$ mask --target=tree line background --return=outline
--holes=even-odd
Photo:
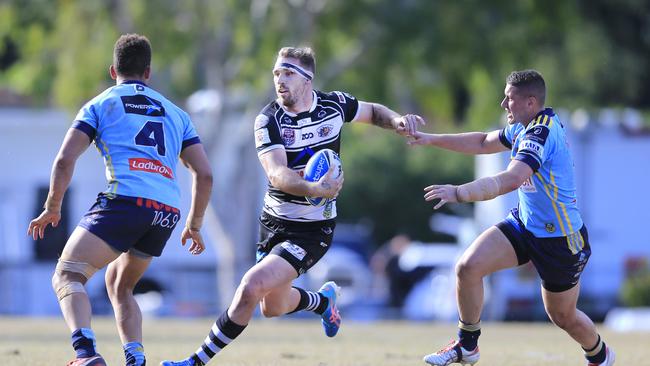
[[[642,0],[548,0],[544,1],[466,0],[449,1],[403,0],[216,0],[119,0],[99,1],[5,0],[0,3],[0,91],[19,95],[26,104],[37,107],[53,106],[67,109],[72,116],[83,103],[112,84],[107,72],[116,38],[122,33],[135,32],[149,36],[154,50],[152,86],[182,106],[189,95],[198,89],[218,89],[227,100],[229,95],[247,95],[251,109],[260,110],[273,96],[271,70],[278,48],[289,45],[312,45],[317,55],[316,89],[344,90],[363,100],[380,102],[402,113],[420,113],[428,122],[426,131],[449,132],[498,128],[503,111],[499,107],[508,72],[532,67],[541,71],[548,84],[547,105],[566,108],[634,107],[646,111],[650,105],[650,2]],[[422,187],[434,183],[461,183],[473,178],[473,157],[427,148],[408,148],[401,138],[377,129],[351,126],[343,134],[342,156],[347,179],[338,204],[340,221],[372,223],[374,238],[379,243],[400,232],[424,241],[445,239],[444,235],[430,232],[428,225],[433,206],[422,200]],[[462,206],[447,206],[442,212],[462,210]]]

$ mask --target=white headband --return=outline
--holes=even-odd
[[[312,80],[314,76],[314,74],[310,71],[303,68],[298,65],[292,63],[284,62],[280,62],[275,66],[274,71],[280,69],[288,69],[296,72],[308,80]]]

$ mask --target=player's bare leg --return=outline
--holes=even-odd
[[[72,334],[72,342],[78,358],[74,362],[79,362],[96,365],[101,365],[105,363],[95,351],[95,338],[91,328],[91,305],[84,286],[88,279],[99,269],[104,267],[118,256],[118,252],[97,236],[82,228],[78,227],[72,233],[65,246],[52,279],[52,284],[59,300],[59,304],[64,318]]]
[[[108,266],[105,277],[107,291],[114,311],[119,335],[123,345],[127,366],[138,366],[146,364],[142,342],[142,315],[139,307],[133,295],[134,288],[150,264],[152,257],[137,255],[129,252],[122,254]]]
[[[568,333],[575,341],[579,343],[585,352],[586,357],[589,362],[594,365],[612,365],[614,361],[614,354],[601,339],[592,320],[585,314],[577,308],[577,302],[579,295],[580,287],[579,283],[571,289],[561,292],[552,292],[542,288],[542,296],[546,312],[553,323]]]
[[[478,339],[480,335],[480,319],[483,306],[484,297],[483,278],[487,275],[503,269],[515,267],[518,263],[516,253],[506,236],[496,227],[491,227],[482,233],[465,252],[456,265],[456,289],[459,314],[459,340],[451,344],[439,351],[425,356],[424,361],[432,365],[445,366],[456,362],[468,364],[474,364],[479,360]]]

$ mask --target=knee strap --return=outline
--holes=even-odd
[[[68,296],[74,293],[86,293],[84,285],[79,282],[69,282],[55,289],[57,297],[59,301]]]
[[[83,262],[79,262],[59,259],[55,270],[58,274],[64,271],[82,274],[86,279],[90,279],[99,269],[87,263]]]

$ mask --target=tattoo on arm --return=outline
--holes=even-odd
[[[386,107],[380,104],[372,103],[372,116],[371,120],[372,124],[382,128],[389,129],[395,129],[392,123],[392,119],[396,116],[393,116],[390,110]]]

